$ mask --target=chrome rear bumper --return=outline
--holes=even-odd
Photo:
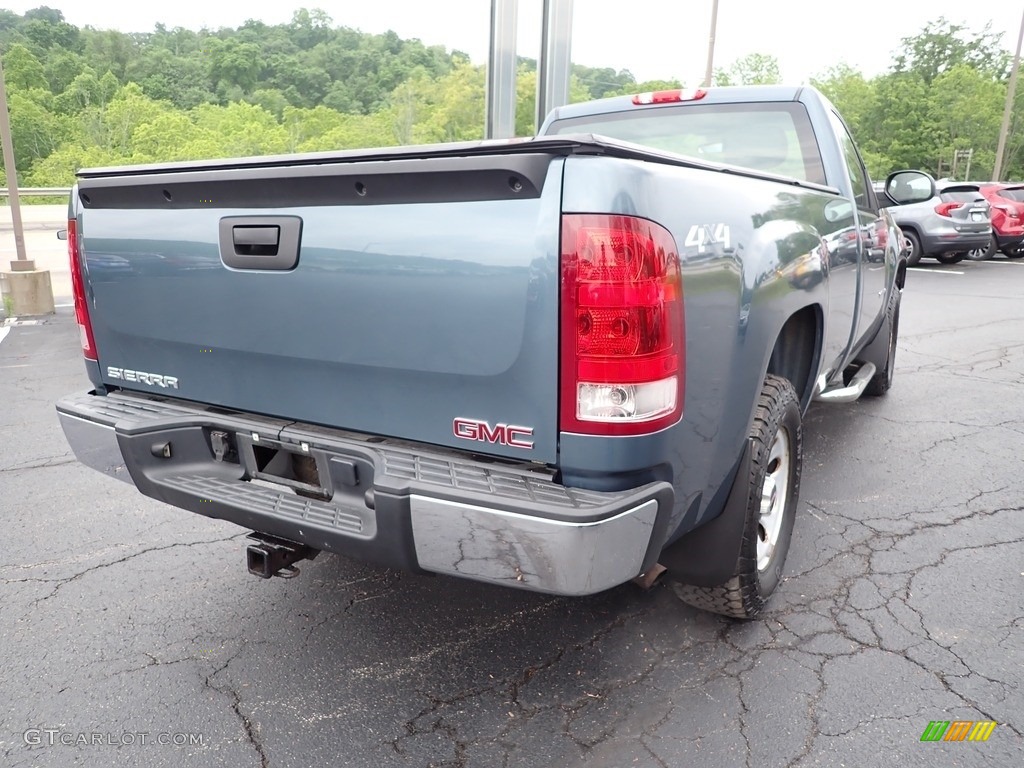
[[[623,491],[601,492],[563,487],[553,481],[550,469],[479,461],[455,452],[245,414],[229,414],[182,401],[157,400],[121,393],[101,396],[90,393],[63,398],[56,408],[69,443],[81,463],[136,486],[142,493],[176,506],[319,549],[414,571],[422,570],[559,595],[589,595],[622,584],[654,566],[666,538],[674,491],[662,481]],[[252,482],[254,471],[241,448],[236,462],[216,458],[209,443],[211,430],[233,434],[241,447],[255,434],[285,450],[300,449],[316,460],[325,498],[300,497],[290,488]],[[169,445],[167,457],[153,447]]]

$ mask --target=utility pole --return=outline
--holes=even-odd
[[[0,62],[0,137],[7,179],[7,183],[17,258],[10,262],[10,272],[0,270],[0,292],[3,296],[5,307],[16,316],[53,314],[55,309],[50,272],[45,270],[36,270],[35,261],[28,259],[26,255],[12,137],[10,128],[6,89],[3,73],[2,62]]]
[[[485,139],[503,139],[515,136],[516,88],[517,65],[516,56],[516,41],[518,10],[518,0],[491,0],[491,15],[490,42],[487,73],[486,110],[486,126]]]
[[[716,32],[718,8],[718,0],[712,0],[712,8],[707,58],[705,76],[703,84],[704,87],[710,87],[713,75],[713,66]]]
[[[573,9],[573,0],[542,0],[543,12],[540,57],[538,61],[535,124],[535,132],[540,127],[552,109],[569,103],[569,89],[571,74],[571,48]]]
[[[0,56],[0,137],[6,174],[9,202],[11,211],[17,257],[18,262],[27,262],[24,240],[17,175],[9,117],[6,88],[3,71],[2,58]],[[12,262],[12,270],[34,270],[34,265],[17,265]]]
[[[1003,179],[1002,169],[1006,142],[1015,94],[1016,82],[1018,73],[1022,44],[1024,40],[1024,12],[1022,12],[1021,25],[1011,71],[1003,118],[999,136],[993,172],[994,182]]]

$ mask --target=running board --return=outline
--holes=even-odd
[[[874,364],[869,362],[863,364],[854,375],[847,386],[828,390],[818,393],[814,399],[819,402],[834,403],[847,403],[856,401],[860,398],[871,379],[876,374],[876,368]]]

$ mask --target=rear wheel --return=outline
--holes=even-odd
[[[939,254],[935,256],[936,260],[943,264],[949,265],[958,263],[964,259],[964,253],[959,252],[957,253],[953,253]]]
[[[967,259],[977,261],[991,259],[997,250],[995,238],[991,238],[987,247],[970,250],[964,254]]]
[[[917,235],[910,231],[904,231],[904,236],[908,246],[907,265],[912,266],[918,264],[923,254],[921,244]]]
[[[719,586],[702,587],[672,582],[673,589],[682,601],[701,609],[740,619],[752,619],[762,611],[769,597],[779,584],[791,539],[795,518],[802,464],[802,429],[799,399],[791,383],[780,377],[768,375],[763,385],[750,435],[751,455],[746,514],[739,555],[731,578]]]
[[[1002,253],[1008,258],[1014,259],[1024,257],[1024,247],[1019,245],[1010,247],[1002,249]]]

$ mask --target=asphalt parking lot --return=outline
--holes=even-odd
[[[764,619],[742,625],[692,610],[661,585],[645,593],[630,584],[586,599],[559,599],[449,579],[396,573],[326,556],[305,565],[297,579],[261,581],[244,572],[244,530],[159,504],[74,462],[58,425],[52,403],[87,386],[70,309],[33,325],[15,325],[0,343],[0,517],[3,521],[0,603],[0,764],[7,766],[427,766],[500,768],[572,766],[1021,766],[1024,757],[1024,263],[999,260],[946,267],[927,262],[910,273],[903,303],[896,381],[888,398],[813,408],[808,415],[801,505],[785,580]],[[921,742],[929,721],[998,722],[986,742]]]

